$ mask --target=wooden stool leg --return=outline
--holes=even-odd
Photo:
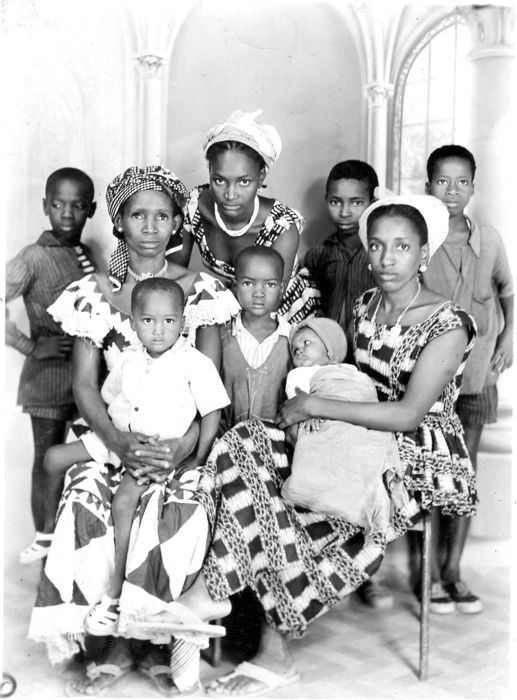
[[[215,637],[210,640],[210,655],[209,662],[211,666],[216,667],[220,666],[221,662],[222,646],[221,637]],[[220,625],[222,624],[222,620],[216,620],[214,624]]]
[[[420,623],[420,640],[419,663],[419,679],[423,681],[427,680],[428,674],[429,642],[429,608],[430,598],[431,576],[431,515],[430,511],[425,511],[423,521],[423,536],[421,586]]]

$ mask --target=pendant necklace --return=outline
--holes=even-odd
[[[259,211],[259,198],[257,194],[255,197],[253,211],[249,221],[243,228],[236,230],[232,230],[228,229],[221,216],[218,207],[216,203],[214,203],[214,208],[215,218],[218,225],[225,233],[231,237],[240,237],[247,233],[255,221]]]
[[[163,276],[166,272],[168,268],[168,262],[169,261],[165,260],[165,264],[158,272],[154,273],[150,272],[136,273],[128,266],[128,272],[133,279],[138,282],[147,279]]]
[[[384,345],[389,343],[389,347],[394,347],[394,343],[401,333],[401,321],[404,315],[416,300],[421,290],[421,285],[419,279],[417,282],[417,291],[408,304],[397,318],[395,324],[389,328],[384,323],[379,326],[376,322],[377,315],[382,299],[381,293],[378,304],[370,321],[373,331],[368,344],[368,351],[370,358],[373,350],[378,350]]]

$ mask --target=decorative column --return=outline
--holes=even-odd
[[[513,140],[515,128],[514,73],[515,46],[513,36],[515,13],[511,7],[491,6],[477,6],[461,9],[471,31],[472,49],[468,56],[472,63],[472,88],[470,138],[469,146],[476,157],[475,195],[469,208],[476,220],[494,225],[502,235],[509,253],[514,249],[514,228],[512,203],[515,199],[514,182]],[[483,537],[510,537],[512,478],[512,405],[515,394],[515,368],[501,374],[498,383],[499,399],[497,423],[487,425],[483,430],[478,458],[478,488],[480,499],[478,513],[472,524],[471,534]]]
[[[386,182],[387,166],[388,120],[389,101],[393,94],[394,87],[391,83],[377,82],[370,82],[364,88],[364,92],[367,102],[367,160],[377,172],[380,186],[384,186]]]
[[[472,213],[480,219],[494,224],[509,245],[514,243],[513,225],[509,204],[515,197],[513,186],[514,178],[510,176],[514,169],[512,144],[515,127],[514,75],[515,51],[513,32],[515,13],[511,7],[491,6],[476,6],[463,9],[462,13],[471,31],[473,49],[468,56],[472,63],[472,88],[470,138],[470,145],[475,155],[478,166],[476,177],[476,192],[471,209]]]
[[[144,165],[160,164],[162,158],[162,115],[163,73],[162,68],[164,61],[163,57],[152,53],[146,53],[136,57],[138,71],[139,85],[139,164]]]

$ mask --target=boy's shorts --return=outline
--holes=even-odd
[[[30,416],[40,418],[64,422],[75,420],[78,414],[77,409],[75,405],[66,405],[62,406],[23,406],[21,411],[30,415]]]
[[[460,394],[456,404],[456,411],[463,426],[468,425],[483,425],[497,422],[497,412],[498,398],[497,385],[484,386],[482,393],[476,394]]]

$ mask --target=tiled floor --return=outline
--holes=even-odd
[[[405,542],[398,542],[391,546],[381,572],[395,595],[396,604],[392,611],[380,613],[366,609],[355,597],[346,600],[325,617],[315,622],[305,637],[290,644],[302,679],[294,685],[272,693],[268,697],[291,698],[426,698],[434,700],[458,698],[466,700],[511,698],[508,681],[510,568],[513,547],[511,540],[488,540],[471,537],[464,558],[464,577],[485,602],[485,611],[480,615],[466,616],[459,614],[432,617],[429,680],[424,683],[418,681],[416,674],[418,659],[418,622],[413,599],[408,590]],[[71,671],[64,668],[52,668],[47,661],[42,645],[27,641],[25,637],[39,573],[38,565],[22,566],[17,563],[17,554],[30,540],[31,532],[27,501],[29,474],[16,466],[27,463],[26,441],[17,439],[27,427],[26,417],[10,415],[7,422],[10,426],[9,457],[6,465],[5,532],[4,590],[5,596],[4,645],[4,670],[15,677],[18,685],[14,698],[56,698],[64,696],[64,681]],[[158,697],[158,693],[145,678],[131,672],[112,689],[110,697]],[[225,660],[220,669],[213,669],[203,662],[202,679],[206,680],[231,669],[230,663]]]

